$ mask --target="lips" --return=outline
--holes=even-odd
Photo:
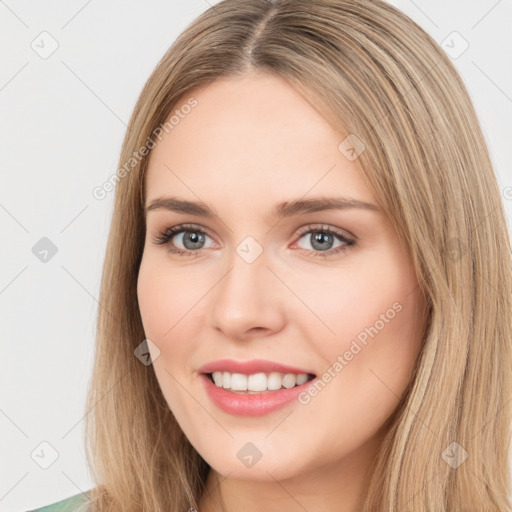
[[[219,408],[225,412],[237,416],[260,416],[268,414],[297,401],[298,396],[312,383],[311,379],[315,379],[315,375],[311,370],[263,360],[239,361],[225,359],[208,363],[199,369],[201,382],[211,401]],[[266,390],[261,392],[241,391],[235,391],[224,389],[214,384],[212,377],[213,372],[218,374],[224,372],[249,376],[259,374],[286,374],[303,375],[307,374],[310,379],[289,389]]]
[[[269,373],[274,372],[298,374],[310,374],[315,375],[315,373],[309,369],[295,367],[271,361],[256,359],[248,361],[238,361],[230,359],[224,359],[208,363],[199,368],[199,373],[208,374],[217,371],[224,371],[232,373],[239,373],[247,375],[259,373]]]

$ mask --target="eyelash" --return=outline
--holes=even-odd
[[[345,244],[336,248],[325,251],[318,251],[303,249],[298,249],[300,250],[313,253],[313,256],[325,258],[346,252],[352,247],[356,245],[356,242],[347,238],[340,232],[328,226],[322,225],[310,225],[302,228],[298,231],[299,238],[307,234],[314,233],[326,233],[332,235]],[[191,224],[181,224],[165,230],[159,233],[152,241],[157,245],[165,245],[169,243],[173,237],[180,233],[189,231],[203,234],[209,236],[208,232],[198,226]],[[196,257],[201,249],[193,251],[189,250],[174,249],[169,246],[168,251],[173,254],[181,256],[192,256]]]

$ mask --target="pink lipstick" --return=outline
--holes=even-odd
[[[303,369],[270,361],[261,360],[239,361],[225,359],[208,363],[199,369],[200,378],[206,392],[213,403],[223,411],[233,415],[242,416],[260,416],[271,413],[284,407],[297,399],[298,395],[310,385],[316,375],[309,369]]]

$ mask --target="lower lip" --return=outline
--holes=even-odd
[[[201,374],[200,377],[206,390],[212,402],[222,410],[230,414],[238,416],[261,416],[271,413],[284,407],[293,401],[298,399],[298,395],[309,387],[314,379],[312,379],[301,385],[288,389],[249,394],[250,393],[232,392],[217,386],[211,381],[208,375]]]

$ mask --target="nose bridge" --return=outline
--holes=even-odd
[[[283,317],[279,301],[279,282],[267,267],[269,263],[267,253],[259,243],[252,237],[248,236],[235,248],[229,259],[229,269],[216,287],[216,291],[212,297],[213,302],[210,319],[211,324],[233,337],[240,337],[247,331],[255,327],[273,330],[278,329]]]

